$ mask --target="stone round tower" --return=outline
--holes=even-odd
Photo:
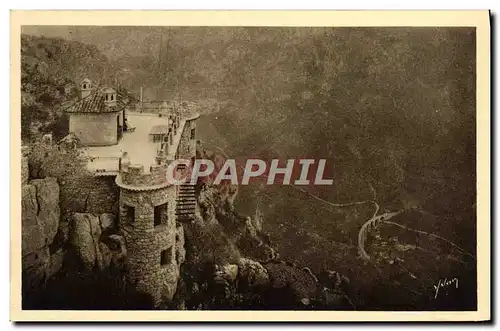
[[[158,306],[162,302],[169,302],[176,291],[177,282],[179,277],[179,265],[182,261],[177,261],[176,245],[179,229],[176,225],[176,187],[166,182],[166,176],[167,164],[152,165],[148,174],[144,172],[143,165],[138,165],[123,163],[116,184],[120,187],[120,215],[119,228],[126,241],[128,265],[128,279],[136,288],[140,292],[150,295],[154,306]]]
[[[119,173],[116,179],[116,183],[120,190],[119,204],[120,208],[119,228],[125,240],[127,249],[128,281],[135,285],[135,289],[150,296],[155,307],[172,300],[175,293],[179,276],[179,269],[185,258],[183,227],[180,222],[190,222],[194,220],[197,208],[194,185],[187,183],[177,186],[172,183],[167,182],[167,173],[168,165],[177,158],[190,160],[196,158],[196,143],[195,122],[199,115],[195,114],[181,120],[178,115],[169,118],[169,131],[168,139],[160,143],[157,150],[156,163],[150,166],[149,171],[145,171],[143,164],[135,164],[127,152],[123,153],[119,163]],[[174,170],[184,172],[186,169],[179,166]],[[136,154],[136,163],[138,158]]]

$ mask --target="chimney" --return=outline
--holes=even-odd
[[[115,107],[117,104],[117,94],[115,89],[111,88],[106,88],[104,91],[105,98],[105,102],[106,106],[111,107]]]
[[[84,78],[81,84],[81,95],[82,99],[87,97],[90,95],[92,87],[92,82],[88,78]]]

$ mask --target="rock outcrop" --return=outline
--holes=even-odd
[[[176,261],[178,266],[182,265],[185,261],[186,257],[185,240],[184,235],[184,230],[182,226],[183,225],[178,224],[176,227],[176,239],[175,243],[176,247],[175,249],[176,255]]]
[[[72,215],[70,223],[70,243],[74,248],[77,255],[83,263],[86,269],[91,269],[102,260],[102,255],[99,248],[99,242],[101,234],[101,229],[99,219],[98,217],[92,214],[82,213],[76,213]]]
[[[114,214],[108,213],[104,213],[99,216],[99,218],[101,227],[103,231],[111,229],[114,227],[116,220],[116,218]]]
[[[42,226],[43,234],[45,237],[47,242],[51,242],[58,230],[60,217],[59,198],[59,186],[55,178],[47,178],[43,179],[37,179],[30,181],[30,185],[36,186],[36,197],[38,204],[38,210],[37,217],[38,223]]]
[[[321,274],[321,279],[309,269],[280,259],[278,254],[271,245],[269,236],[263,230],[264,217],[258,207],[253,217],[240,215],[234,207],[237,190],[231,185],[214,185],[209,178],[198,184],[196,189],[199,208],[199,218],[190,224],[183,224],[186,232],[186,262],[183,268],[181,291],[182,300],[178,300],[177,305],[187,309],[345,309],[352,309],[346,303],[345,285],[346,279],[333,271]],[[217,165],[217,156],[200,150],[198,157],[213,159]],[[234,251],[230,259],[221,258],[226,251]],[[210,234],[206,236],[206,229]]]
[[[260,287],[264,287],[269,285],[270,281],[269,275],[267,271],[259,262],[251,260],[246,258],[241,258],[238,264],[238,274],[237,278],[240,285],[245,287],[249,289],[254,289]]]
[[[35,179],[22,186],[22,199],[21,203],[22,207],[22,256],[23,272],[28,282],[39,282],[50,276],[57,267],[58,263],[53,263],[55,258],[51,258],[49,246],[51,245],[58,230],[60,218],[59,199],[59,187],[55,178]]]
[[[112,262],[116,264],[121,264],[124,260],[126,256],[126,249],[124,239],[119,235],[112,233],[116,230],[114,227],[114,215],[106,213],[98,216],[93,214],[85,213],[75,213],[70,216],[69,227],[70,231],[69,236],[70,245],[74,248],[76,255],[83,265],[86,270],[91,270],[95,267],[102,270],[110,266]]]
[[[246,217],[239,214],[234,207],[235,190],[231,186],[225,185],[218,186],[205,183],[198,188],[199,194],[198,202],[200,207],[203,223],[213,227],[222,227],[224,233],[230,240],[240,251],[245,256],[258,260],[266,261],[278,258],[277,252],[267,243],[267,234],[262,231],[262,219],[254,221],[251,217]]]

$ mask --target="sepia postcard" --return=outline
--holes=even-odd
[[[485,11],[11,11],[11,321],[431,321],[490,321],[490,15]]]

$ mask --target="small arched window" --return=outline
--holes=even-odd
[[[83,88],[86,89],[86,84],[83,84]]]
[[[109,95],[106,95],[105,97],[106,101],[108,101]]]
[[[114,98],[113,94],[112,96],[111,94],[111,100],[115,99]]]

